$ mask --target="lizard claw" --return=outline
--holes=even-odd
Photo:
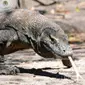
[[[15,75],[21,72],[20,71],[17,67],[10,66],[6,65],[8,66],[4,66],[0,68],[0,75]]]

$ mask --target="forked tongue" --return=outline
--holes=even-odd
[[[75,71],[77,80],[78,81],[80,77],[83,81],[84,80],[81,75],[80,75],[76,66],[71,56],[68,56],[69,59]]]

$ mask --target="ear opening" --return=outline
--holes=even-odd
[[[3,1],[3,5],[6,6],[8,5],[8,1],[4,0],[6,1]]]

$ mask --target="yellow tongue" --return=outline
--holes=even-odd
[[[76,73],[77,81],[78,81],[80,77],[83,81],[84,80],[80,74],[79,74],[78,70],[71,57],[70,55],[69,57],[68,57]]]

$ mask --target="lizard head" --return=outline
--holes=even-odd
[[[61,28],[57,29],[47,28],[42,31],[40,42],[41,42],[40,46],[41,44],[41,49],[45,50],[43,51],[44,53],[43,54],[47,52],[45,51],[47,51],[53,54],[57,57],[56,55],[62,56],[60,57],[63,58],[67,56],[71,56],[72,54],[72,49],[68,43],[68,37],[67,36]]]

